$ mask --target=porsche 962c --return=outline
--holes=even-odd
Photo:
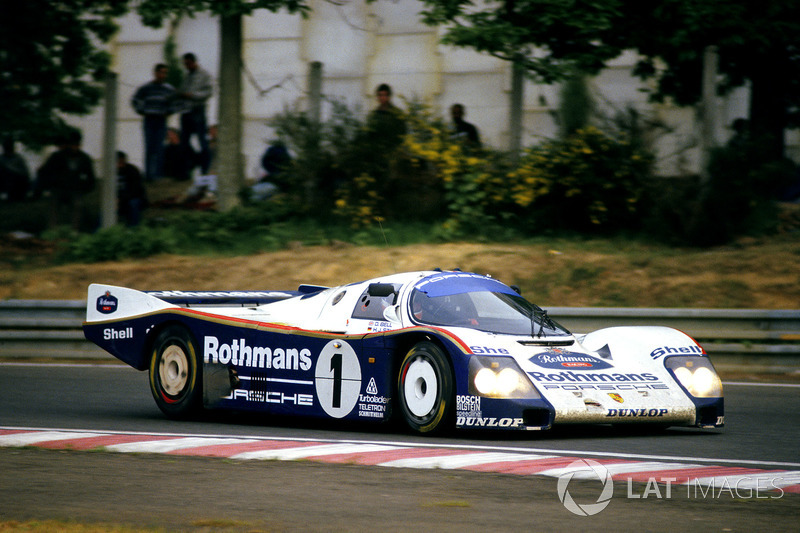
[[[158,407],[170,418],[186,417],[204,408],[251,410],[277,414],[377,422],[400,418],[415,432],[428,433],[454,427],[512,430],[546,430],[557,424],[644,424],[712,428],[724,425],[722,384],[706,352],[687,334],[665,327],[612,327],[574,336],[512,288],[491,277],[458,271],[426,271],[395,274],[332,288],[304,285],[293,291],[144,291],[98,284],[89,286],[85,337],[137,370],[148,371],[151,391]]]

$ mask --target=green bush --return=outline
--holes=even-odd
[[[669,243],[708,246],[723,244],[743,235],[760,235],[773,233],[779,225],[779,211],[776,207],[775,200],[794,172],[796,165],[785,159],[775,160],[769,156],[764,143],[745,134],[735,136],[727,145],[712,151],[705,181],[699,175],[651,183],[649,194],[649,215],[644,226],[647,232]]]
[[[97,231],[93,234],[79,234],[62,244],[58,256],[61,261],[68,262],[97,262],[115,260],[126,258],[140,258],[162,253],[176,251],[175,233],[166,228],[161,229],[144,226],[133,228],[118,225]]]
[[[774,205],[779,192],[792,176],[794,165],[786,159],[776,160],[769,158],[764,142],[744,136],[734,137],[728,145],[713,151],[709,162],[707,190],[701,192],[702,206],[695,225],[691,228],[689,237],[693,244],[709,245],[727,242],[737,235],[750,234],[760,234],[774,230],[778,223],[778,211]]]

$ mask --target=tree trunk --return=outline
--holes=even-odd
[[[241,88],[242,19],[240,14],[221,16],[220,25],[219,105],[218,118],[218,142],[215,156],[216,160],[218,187],[218,206],[220,210],[227,211],[239,204],[239,193],[244,183],[243,174],[241,105]]]
[[[764,143],[768,159],[776,160],[783,157],[785,145],[784,138],[784,133],[787,123],[787,113],[786,108],[788,84],[784,54],[786,53],[776,49],[773,53],[766,54],[762,59],[752,70],[750,104],[750,131],[754,138]]]

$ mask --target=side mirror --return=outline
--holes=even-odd
[[[399,305],[394,305],[388,307],[384,309],[383,314],[384,318],[388,321],[394,323],[400,324],[401,320],[399,314]]]

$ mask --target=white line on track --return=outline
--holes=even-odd
[[[133,453],[165,453],[189,448],[220,445],[237,444],[245,444],[251,442],[259,442],[255,439],[234,438],[190,437],[184,437],[182,438],[173,439],[162,441],[148,441],[110,445],[104,446],[107,450],[111,451]]]
[[[379,452],[399,449],[402,447],[380,444],[375,444],[361,443],[357,444],[349,443],[336,443],[332,444],[321,444],[317,446],[272,450],[264,450],[245,452],[230,456],[230,459],[251,459],[274,460],[292,460],[332,455]]]
[[[405,458],[379,463],[379,466],[434,469],[438,468],[445,469],[455,469],[490,463],[516,462],[517,461],[546,459],[560,457],[556,455],[545,455],[529,453],[527,454],[521,454],[497,452],[488,452],[484,453],[473,453],[462,455],[448,455],[428,457],[412,458]]]
[[[25,446],[34,445],[38,443],[55,441],[97,437],[103,435],[103,432],[70,431],[56,430],[44,431],[38,430],[33,433],[26,433],[6,435],[0,435],[0,444],[11,447]]]
[[[606,463],[602,466],[612,475],[650,471],[672,471],[684,469],[693,469],[698,468],[698,464],[674,464],[670,463],[636,462],[634,463],[627,462],[623,463]],[[570,472],[574,474],[575,479],[596,479],[596,475],[591,470],[587,471],[584,465],[577,465],[550,469],[539,471],[539,475],[554,477],[559,477]]]

